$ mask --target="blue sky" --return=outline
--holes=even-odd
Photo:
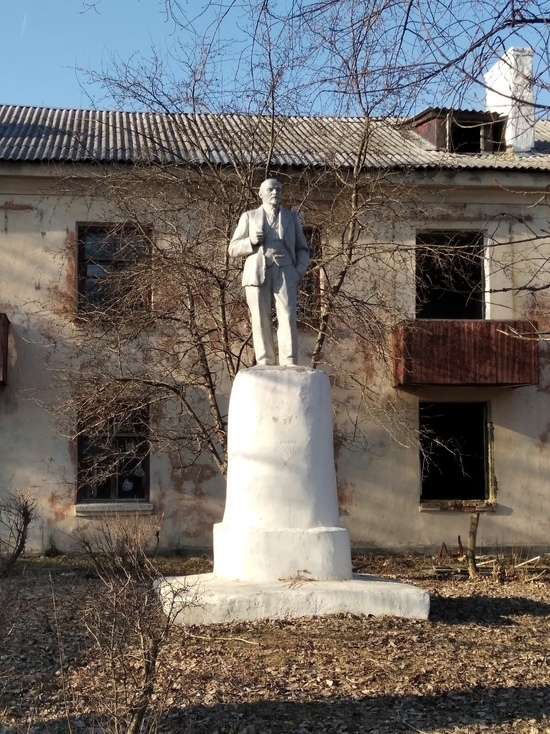
[[[167,19],[163,11],[165,0],[15,0],[2,7],[2,41],[0,45],[0,61],[3,72],[0,84],[0,104],[17,104],[35,106],[84,108],[88,107],[113,108],[113,100],[105,97],[101,89],[89,84],[85,70],[101,71],[114,56],[126,61],[133,55],[150,59],[152,46],[157,48],[163,57],[176,40],[185,41],[185,34],[181,29],[174,35],[174,22]],[[215,95],[222,93],[226,81],[232,76],[231,49],[238,58],[238,37],[243,38],[239,24],[232,15],[223,29],[228,46],[224,47],[224,63],[218,81],[221,86]],[[200,15],[199,23],[204,30],[212,19],[210,13],[200,14],[204,0],[182,0],[183,9]],[[532,45],[544,51],[548,45],[548,32],[545,27],[542,38],[534,35]],[[432,104],[436,96],[428,89],[421,106]],[[547,91],[538,101],[545,102],[550,95]],[[280,7],[284,9],[285,0],[279,0]],[[521,38],[517,45],[528,45]],[[506,40],[507,48],[515,38]],[[450,104],[446,98],[441,103]],[[484,96],[479,87],[478,94]]]
[[[166,46],[170,41],[173,25],[166,21],[160,0],[103,0],[94,8],[87,9],[84,0],[18,0],[2,5],[2,41],[0,45],[0,66],[3,70],[0,86],[0,103],[60,107],[90,107],[89,92],[97,97],[97,105],[101,107],[101,93],[86,85],[85,74],[76,69],[100,69],[113,54],[125,59],[135,52],[147,56],[152,45]]]

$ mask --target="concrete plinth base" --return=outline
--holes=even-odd
[[[329,377],[325,373],[303,367],[260,366],[240,371],[235,378],[231,394],[228,419],[228,466],[226,502],[223,521],[214,525],[214,572],[219,579],[253,582],[286,578],[306,569],[310,576],[320,579],[351,579],[352,571],[348,531],[340,526],[333,449],[332,412]]]
[[[234,382],[229,409],[227,497],[223,521],[214,526],[214,574],[170,577],[158,582],[157,588],[166,613],[180,624],[207,624],[270,619],[285,619],[343,613],[425,619],[429,612],[429,594],[412,586],[365,575],[353,575],[348,531],[340,526],[333,451],[332,410],[328,374],[301,367],[260,366],[239,372]]]
[[[349,580],[310,581],[299,577],[286,580],[263,582],[243,582],[220,579],[213,574],[203,574],[190,576],[168,577],[160,582],[158,588],[166,613],[174,613],[176,623],[185,625],[225,623],[266,619],[286,619],[342,613],[380,616],[384,615],[417,619],[427,619],[429,612],[429,595],[422,590],[410,585],[366,575],[355,575]]]

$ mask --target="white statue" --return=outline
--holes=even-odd
[[[251,315],[253,341],[257,365],[277,365],[273,336],[272,305],[274,300],[278,324],[277,334],[279,365],[296,365],[298,354],[296,316],[296,308],[298,284],[306,269],[309,259],[309,250],[299,218],[296,213],[281,208],[282,186],[276,179],[267,179],[260,185],[259,194],[263,204],[257,209],[245,212],[240,219],[229,246],[229,254],[234,257],[247,256],[244,267],[242,281]]]

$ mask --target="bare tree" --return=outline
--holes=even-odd
[[[82,226],[79,232],[79,289],[62,304],[77,326],[71,339],[72,367],[58,370],[56,383],[67,388],[57,409],[66,417],[68,430],[80,439],[80,488],[91,497],[116,474],[140,477],[150,452],[168,451],[186,465],[207,452],[222,473],[226,470],[226,410],[230,382],[240,367],[253,365],[249,318],[240,287],[241,264],[229,259],[227,245],[239,214],[257,200],[257,187],[266,174],[265,160],[285,121],[260,117],[241,117],[239,137],[223,118],[211,116],[210,123],[219,126],[219,140],[235,154],[230,171],[209,163],[203,140],[193,140],[204,162],[200,166],[140,165],[121,171],[105,168],[83,186],[82,195],[107,202],[118,224]],[[369,174],[361,170],[359,150],[355,169],[340,172],[333,162],[318,171],[291,172],[270,168],[285,181],[296,206],[304,211],[316,252],[302,296],[312,301],[302,314],[302,327],[310,347],[312,367],[328,359],[326,345],[354,338],[363,350],[374,350],[382,357],[388,348],[388,325],[394,322],[397,312],[389,291],[357,288],[375,262],[389,275],[406,255],[389,242],[371,240],[368,221],[403,215],[404,184],[385,181],[383,173]],[[256,149],[261,163],[248,163],[242,152]],[[331,193],[330,209],[325,210],[327,186]],[[370,134],[359,125],[359,139]],[[67,182],[74,196],[74,181]],[[321,240],[314,240],[322,225]]]
[[[36,503],[30,491],[20,491],[7,494],[0,503],[0,577],[8,575],[18,559],[25,550],[29,527],[33,519]]]
[[[312,367],[332,362],[341,385],[359,393],[376,414],[377,388],[345,365],[344,352],[333,347],[347,343],[345,354],[357,352],[388,362],[391,326],[407,312],[392,296],[402,273],[415,279],[412,252],[379,233],[379,222],[399,223],[414,210],[417,220],[424,216],[420,200],[409,174],[369,163],[379,144],[375,127],[407,114],[434,100],[450,106],[475,100],[483,68],[510,41],[544,39],[545,2],[504,3],[498,15],[478,0],[466,0],[448,9],[446,2],[401,4],[388,0],[366,3],[362,0],[277,3],[269,0],[207,2],[200,11],[172,0],[162,2],[179,35],[169,58],[119,60],[91,76],[117,105],[168,114],[189,144],[178,165],[161,155],[167,144],[151,132],[150,155],[126,170],[104,167],[82,188],[82,195],[107,201],[115,221],[132,227],[128,254],[119,258],[124,267],[103,273],[95,304],[86,292],[86,272],[67,312],[79,308],[75,347],[79,369],[59,372],[71,395],[61,406],[79,436],[103,450],[86,458],[80,485],[96,486],[125,462],[146,462],[145,450],[136,458],[136,441],[116,442],[120,426],[147,421],[149,449],[179,454],[183,465],[209,453],[222,473],[226,470],[226,404],[229,382],[240,367],[253,364],[247,314],[239,288],[239,265],[228,260],[227,243],[239,214],[256,200],[255,190],[266,175],[280,176],[291,201],[320,238],[310,271],[317,301],[302,325],[308,332]],[[296,112],[358,115],[354,141],[344,160],[337,141],[327,142],[322,162],[290,170],[276,154]],[[546,46],[535,80],[543,91],[547,85]],[[185,120],[199,112],[208,123],[208,135]],[[348,436],[360,437],[358,414],[350,414]],[[380,416],[389,431],[395,428],[397,412]],[[465,250],[455,263],[459,271],[471,253]],[[120,227],[114,227],[111,238],[120,239]],[[232,38],[227,31],[237,26],[241,32]]]
[[[79,548],[90,560],[99,580],[99,585],[95,594],[88,599],[82,611],[83,623],[98,654],[94,667],[95,678],[100,687],[90,691],[97,716],[101,724],[117,734],[136,734],[147,731],[155,731],[158,724],[155,713],[151,709],[152,698],[156,689],[160,655],[167,643],[177,615],[186,605],[198,603],[189,588],[186,602],[174,596],[175,601],[162,607],[155,586],[158,573],[151,558],[158,543],[160,529],[155,524],[136,517],[106,520],[94,528],[86,527],[80,529],[76,537]]]
[[[384,102],[389,110],[418,110],[438,99],[438,104],[449,107],[465,107],[478,103],[484,92],[482,75],[486,68],[510,46],[527,46],[536,49],[537,61],[533,82],[539,93],[538,110],[544,114],[549,104],[547,93],[550,87],[550,59],[547,42],[550,7],[548,0],[508,0],[489,6],[481,0],[462,0],[451,7],[442,0],[428,3],[422,0],[400,3],[382,0],[373,3],[362,0],[321,0],[312,3],[299,0],[282,3],[275,0],[250,0],[246,3],[222,2],[205,2],[199,13],[176,0],[163,0],[162,7],[176,25],[188,33],[197,33],[201,19],[209,19],[207,26],[210,37],[220,33],[230,18],[244,28],[251,28],[261,13],[269,17],[272,25],[278,28],[285,27],[293,38],[298,38],[302,52],[298,86],[307,91],[301,111],[308,114],[311,100],[326,114],[346,110],[362,113],[358,90],[371,107]],[[256,36],[250,31],[239,37],[243,48]]]

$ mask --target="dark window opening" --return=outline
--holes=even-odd
[[[128,271],[128,266],[149,255],[149,248],[147,238],[135,225],[83,225],[78,228],[78,281],[79,311],[88,313],[123,308],[143,308],[149,303],[150,295],[146,282]]]
[[[466,154],[469,153],[477,153],[481,152],[481,126],[474,124],[460,123],[455,120],[451,121],[450,140],[450,151],[453,152]]]
[[[310,258],[307,270],[299,285],[297,309],[297,315],[298,323],[304,325],[318,326],[321,310],[321,274],[320,270],[321,254],[321,250],[320,229],[313,227],[304,227],[303,231],[307,240],[310,251]]]
[[[449,148],[450,152],[465,154],[475,154],[483,152],[500,152],[505,149],[505,142],[504,138],[505,128],[505,123],[501,121],[490,123],[483,123],[468,121],[462,121],[455,119],[451,121],[450,130]]]
[[[502,152],[506,150],[506,143],[505,136],[506,122],[503,120],[499,120],[483,127],[482,134],[482,146],[484,151],[489,152]]]
[[[0,385],[7,385],[8,360],[8,348],[9,326],[9,320],[6,314],[1,313],[0,316]]]
[[[488,485],[488,443],[487,404],[480,402],[459,403],[437,402],[420,402],[419,413],[421,480],[421,501],[445,500],[450,501],[486,500],[489,496]]]
[[[109,419],[106,430],[89,435],[83,430],[78,439],[78,487],[77,498],[79,502],[98,502],[147,500],[149,495],[149,449],[147,416],[142,412],[133,411],[122,419]]]
[[[416,273],[416,319],[484,319],[484,289],[483,238],[481,234],[476,232],[434,232],[417,234]]]
[[[460,154],[498,153],[506,150],[505,133],[506,119],[494,113],[440,108],[429,108],[411,119],[408,123],[412,125],[418,134],[438,149]]]

